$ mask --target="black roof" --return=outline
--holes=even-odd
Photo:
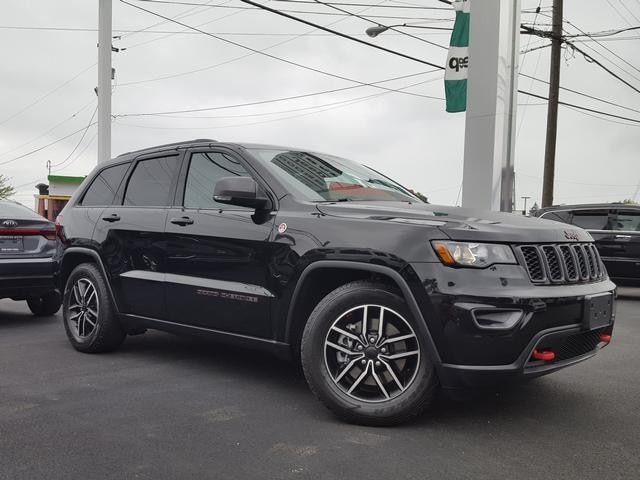
[[[117,159],[122,159],[123,157],[136,156],[143,154],[150,153],[157,151],[161,151],[171,149],[186,148],[196,146],[204,145],[208,145],[214,143],[219,143],[215,140],[211,139],[196,139],[192,140],[189,140],[154,146],[128,152],[118,155]]]
[[[174,150],[197,147],[209,146],[213,144],[221,146],[237,146],[245,148],[284,150],[295,150],[308,151],[305,149],[295,148],[284,146],[263,144],[240,142],[221,142],[211,139],[194,139],[149,147],[120,154],[109,162],[114,162],[127,158],[134,158],[142,155],[151,154],[168,150]]]

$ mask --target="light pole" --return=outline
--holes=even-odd
[[[528,196],[521,196],[521,200],[522,198],[524,201],[524,206],[523,215],[527,216],[527,201],[532,197]]]

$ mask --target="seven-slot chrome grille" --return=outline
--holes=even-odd
[[[534,283],[547,284],[587,282],[592,282],[600,280],[606,277],[606,272],[594,243],[575,243],[573,244],[557,244],[523,245],[515,247],[520,261],[525,266],[530,278]]]

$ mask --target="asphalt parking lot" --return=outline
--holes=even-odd
[[[291,478],[366,479],[508,479],[519,478],[632,479],[640,473],[640,293],[623,289],[613,343],[595,359],[521,386],[457,402],[441,396],[427,414],[408,425],[386,429],[354,426],[338,422],[312,395],[291,364],[264,355],[156,332],[128,338],[122,350],[101,356],[76,353],[66,340],[60,316],[36,319],[22,303],[0,300],[0,479],[159,479],[163,478],[270,479]]]

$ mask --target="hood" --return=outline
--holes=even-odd
[[[427,204],[412,204],[401,202],[353,202],[318,203],[316,208],[326,215],[366,220],[419,225],[439,229],[447,237],[454,240],[467,241],[485,241],[511,243],[562,243],[579,241],[586,242],[593,241],[591,235],[578,227],[554,221],[528,217],[518,214]]]

